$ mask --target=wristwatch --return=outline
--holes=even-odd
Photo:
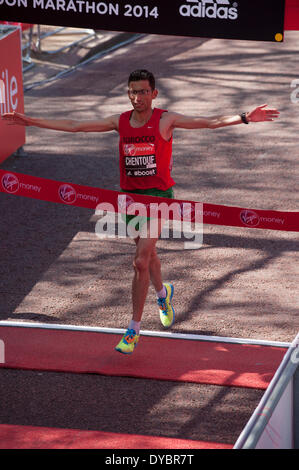
[[[245,124],[249,124],[249,121],[247,119],[246,114],[244,111],[240,116],[242,120],[243,123]]]

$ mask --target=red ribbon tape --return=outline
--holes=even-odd
[[[130,203],[142,203],[147,211],[147,215],[153,215],[152,209],[158,206],[156,204],[166,203],[168,207],[175,206],[177,210],[169,211],[165,218],[183,220],[194,220],[194,214],[200,214],[204,224],[242,227],[299,232],[299,212],[287,212],[241,208],[182,200],[162,198],[136,194],[126,194],[122,192],[57,181],[8,171],[0,170],[0,191],[9,194],[32,198],[50,202],[58,203],[87,208],[95,210],[99,204],[111,204],[111,210],[122,213],[129,210]],[[186,219],[186,213],[190,218]]]

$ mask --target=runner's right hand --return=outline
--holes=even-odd
[[[27,117],[23,114],[15,112],[11,112],[13,113],[4,113],[1,117],[7,124],[12,125],[19,125],[28,126],[29,124],[29,118]]]

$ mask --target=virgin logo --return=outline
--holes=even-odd
[[[134,199],[126,194],[122,195],[119,195],[118,198],[118,206],[120,210],[121,213],[126,213],[129,206],[135,202]]]
[[[5,191],[12,194],[17,192],[19,188],[19,182],[18,178],[14,175],[9,173],[7,173],[3,175],[2,180],[2,186]]]
[[[254,211],[250,210],[242,210],[240,214],[240,218],[244,225],[248,226],[249,227],[254,227],[258,225],[260,220],[259,216]]]
[[[194,206],[190,203],[181,203],[180,208],[181,212],[181,216],[184,221],[194,221],[195,217],[195,210]]]
[[[77,197],[75,189],[70,185],[66,184],[64,184],[60,186],[58,192],[60,198],[64,203],[68,204],[72,204],[76,201],[76,197]]]
[[[126,156],[132,156],[145,154],[154,153],[155,148],[154,144],[149,143],[145,144],[140,143],[138,144],[125,144],[124,147],[124,152]]]
[[[136,152],[136,148],[134,144],[127,144],[123,147],[125,147],[125,155],[132,156],[134,156]]]

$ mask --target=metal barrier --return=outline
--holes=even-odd
[[[79,28],[74,30],[73,27],[71,33],[72,35],[76,34],[80,35],[85,34],[82,38],[71,42],[55,50],[46,50],[42,49],[42,40],[48,37],[58,34],[68,34],[70,29],[69,27],[60,27],[52,31],[46,32],[42,34],[41,31],[41,26],[37,24],[37,38],[36,45],[37,51],[49,54],[55,54],[86,41],[95,38],[97,35],[94,29],[85,29]]]
[[[258,406],[245,427],[235,444],[234,449],[299,449],[299,339],[299,333],[290,346]]]
[[[23,67],[23,73],[30,69],[35,65],[31,57],[31,51],[33,50],[38,53],[55,54],[63,51],[97,37],[97,33],[93,29],[89,29],[62,27],[57,28],[54,30],[42,33],[41,29],[41,25],[37,25],[25,23],[4,21],[0,21],[0,24],[11,25],[18,27],[20,30],[21,44]],[[72,35],[78,34],[84,36],[82,37],[54,50],[47,50],[42,48],[42,41],[51,36],[58,34],[69,34],[70,30]],[[36,40],[33,42],[34,32],[34,27],[36,27]],[[26,37],[27,33],[29,37]]]

